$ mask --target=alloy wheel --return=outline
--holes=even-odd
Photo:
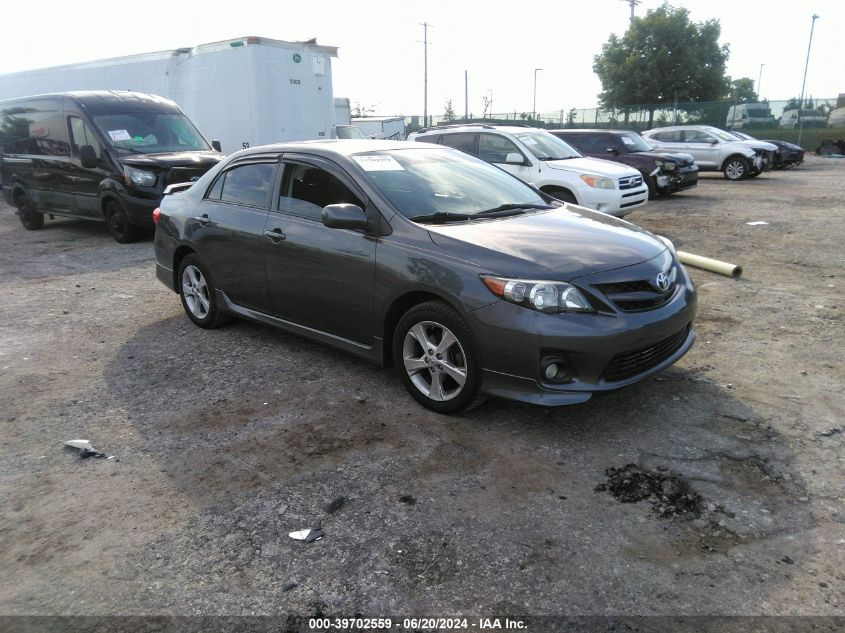
[[[410,328],[404,337],[402,357],[405,369],[413,385],[426,397],[439,402],[451,400],[460,395],[464,388],[467,378],[467,365],[465,353],[459,340],[448,328],[434,321],[422,321]]]
[[[728,178],[732,180],[736,180],[741,179],[744,174],[745,170],[744,165],[739,161],[731,161],[726,167],[725,171]]]
[[[208,285],[201,271],[195,265],[189,265],[185,267],[182,276],[182,292],[187,306],[193,316],[200,320],[204,319],[208,316],[210,308],[210,299],[208,289]]]

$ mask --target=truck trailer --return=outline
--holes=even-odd
[[[235,39],[170,50],[0,75],[0,100],[61,92],[99,90],[134,91],[162,96],[175,101],[207,137],[221,140],[223,152],[232,152],[246,147],[286,141],[332,138],[335,113],[332,85],[331,59],[337,56],[337,47],[317,45],[316,41],[294,42],[257,37],[244,37]]]
[[[405,120],[403,116],[391,116],[389,117],[369,117],[351,118],[351,124],[361,129],[364,135],[370,138],[393,140],[405,140],[406,136],[405,125]]]

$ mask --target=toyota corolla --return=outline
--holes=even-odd
[[[195,183],[172,187],[155,213],[157,277],[179,295],[188,318],[201,328],[215,328],[235,316],[296,333],[379,363],[392,364],[411,395],[424,406],[445,414],[467,409],[488,394],[543,405],[583,403],[596,393],[619,389],[668,368],[688,351],[694,340],[695,288],[669,241],[619,219],[553,199],[493,165],[456,150],[428,144],[365,140],[299,142],[247,149],[230,156]]]

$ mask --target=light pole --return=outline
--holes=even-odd
[[[799,128],[797,145],[801,145],[803,126],[803,122],[802,111],[804,107],[804,98],[807,72],[808,70],[809,59],[813,36],[815,22],[820,16],[813,14],[812,16],[811,29],[806,60],[800,100],[799,105],[798,114]]]
[[[537,72],[543,70],[540,68],[534,68],[534,89],[533,108],[532,119],[536,120],[536,105],[537,83]]]
[[[758,100],[758,101],[761,100],[761,93],[760,89],[762,73],[763,71],[764,63],[761,63],[759,72],[758,76],[758,80],[757,84],[756,89]]]

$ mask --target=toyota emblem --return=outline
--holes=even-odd
[[[659,290],[664,292],[669,289],[670,285],[670,279],[669,275],[665,272],[660,272],[656,277],[655,282],[656,286]]]

